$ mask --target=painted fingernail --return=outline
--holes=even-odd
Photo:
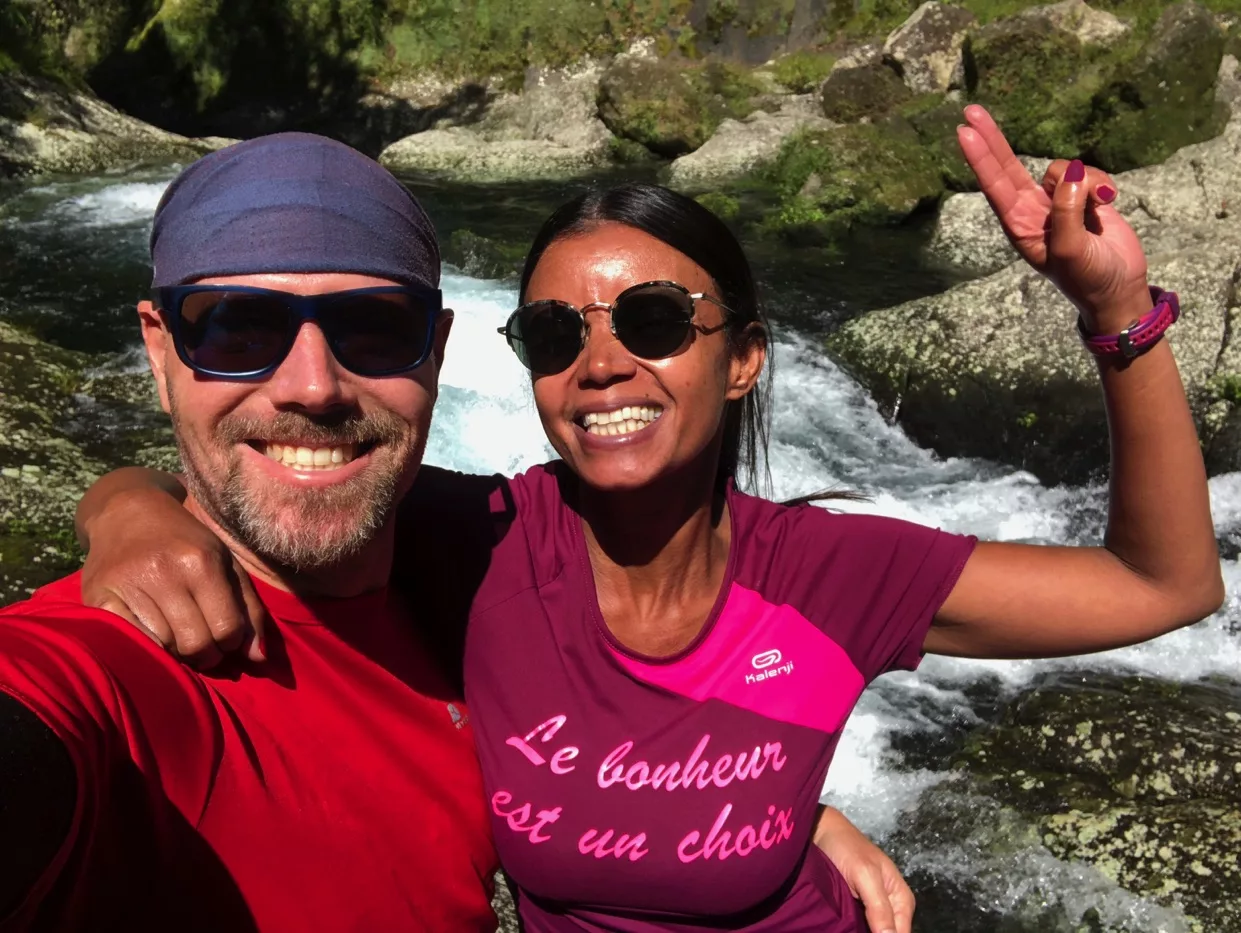
[[[1085,167],[1081,160],[1074,159],[1069,164],[1065,171],[1063,178],[1064,182],[1075,183],[1083,181],[1085,177]]]
[[[1096,190],[1096,196],[1099,201],[1105,204],[1110,204],[1116,197],[1117,193],[1115,189],[1108,185],[1100,185]]]
[[[259,653],[264,659],[268,658],[266,647],[266,640],[265,636],[258,636],[256,640]]]

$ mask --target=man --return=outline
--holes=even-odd
[[[152,639],[118,615],[83,607],[79,574],[73,575],[0,612],[0,929],[483,931],[496,925],[489,903],[495,860],[469,721],[458,690],[460,635],[447,621],[462,616],[445,584],[408,605],[387,585],[394,559],[394,511],[414,482],[424,447],[452,316],[440,306],[438,248],[430,222],[412,197],[379,165],[337,142],[297,133],[244,142],[206,157],[181,174],[160,201],[152,235],[154,299],[138,306],[144,340],[164,408],[171,415],[188,487],[187,507],[229,547],[252,614],[271,613],[266,637],[205,675],[185,667],[162,649],[170,635],[147,606]],[[205,644],[178,648],[211,662],[213,620],[188,600],[178,619],[196,618]],[[870,851],[832,852],[852,885],[872,870]],[[874,906],[892,917],[883,886],[873,872]]]
[[[189,670],[116,616],[82,607],[77,574],[0,613],[0,914],[19,928],[265,930],[481,930],[494,928],[488,888],[496,866],[471,732],[454,682],[416,613],[386,587],[393,556],[393,511],[414,480],[426,440],[451,313],[439,308],[439,253],[431,223],[413,198],[385,170],[350,148],[318,137],[289,134],[250,141],[206,157],[179,176],[159,205],[151,241],[157,302],[139,305],[143,335],[164,408],[171,414],[189,488],[188,508],[227,542],[275,619],[260,676],[243,665],[207,677]]]

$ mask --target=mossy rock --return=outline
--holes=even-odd
[[[1123,61],[1133,57],[1134,50],[1083,44],[1075,34],[1058,28],[1048,18],[1017,16],[997,21],[976,31],[965,45],[966,80],[972,99],[990,109],[1016,152],[1058,158],[1073,158],[1085,152],[1096,96],[1107,87]]]
[[[1041,843],[1059,859],[1089,863],[1129,891],[1184,910],[1202,930],[1236,929],[1241,917],[1241,755],[1241,684],[1229,682],[1189,684],[1146,677],[1095,673],[1087,676],[1050,675],[1007,707],[999,723],[970,736],[955,763],[976,791],[1019,813],[1036,828]]]
[[[471,276],[487,279],[513,278],[519,275],[528,249],[521,243],[510,243],[479,235],[464,227],[453,231],[445,245],[444,260]]]
[[[766,220],[766,229],[797,242],[829,242],[858,224],[881,225],[901,222],[916,211],[935,202],[945,188],[939,164],[907,121],[889,120],[879,124],[856,124],[836,129],[804,131],[787,139],[777,159],[760,177],[778,190],[782,206]]]
[[[912,97],[911,92],[892,69],[881,63],[873,63],[853,68],[839,68],[833,71],[821,85],[818,95],[821,109],[825,117],[839,122],[850,123],[866,118],[884,116]]]
[[[808,93],[821,86],[822,82],[829,76],[837,59],[836,54],[803,50],[799,50],[782,56],[775,60],[771,68],[772,75],[778,83],[795,93]]]
[[[24,599],[37,588],[75,571],[80,566],[83,555],[70,530],[62,526],[45,526],[21,520],[0,521],[0,607]]]
[[[900,108],[897,113],[909,122],[936,163],[947,188],[952,191],[968,191],[977,189],[977,181],[961,151],[957,136],[957,128],[963,121],[963,102],[946,98],[942,95],[921,95]]]
[[[625,57],[612,64],[602,76],[598,98],[600,116],[609,129],[619,137],[635,141],[661,156],[672,158],[695,150],[705,142],[726,117],[742,119],[762,104],[765,88],[745,70],[723,62],[712,62],[702,65],[667,59]]]
[[[1216,82],[1225,46],[1225,36],[1210,13],[1193,2],[1183,2],[1166,10],[1141,54],[1116,74],[1113,83],[1095,100],[1088,154],[1092,160],[1114,172],[1159,163],[1182,147],[1218,136],[1227,121],[1226,107],[1215,99]]]
[[[1161,162],[1179,148],[1217,136],[1226,122],[1225,108],[1215,100],[1215,86],[1226,38],[1211,13],[1189,0],[1166,9],[1144,37],[1135,32],[1111,45],[1083,43],[1076,34],[1033,11],[997,21],[977,31],[965,45],[967,82],[972,98],[990,108],[1017,152],[1053,158],[1082,157],[1110,171],[1121,171]]]

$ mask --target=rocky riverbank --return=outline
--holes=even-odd
[[[1026,2],[835,4],[806,0],[600,5],[574,0],[556,6],[520,3],[502,14],[475,0],[454,13],[390,0],[352,0],[337,9],[325,0],[272,0],[295,20],[283,25],[205,0],[139,5],[129,0],[66,0],[56,16],[31,0],[14,0],[0,37],[0,172],[88,171],[146,160],[184,160],[227,138],[291,128],[328,132],[371,152],[396,171],[478,182],[581,177],[638,162],[658,167],[661,177],[720,206],[744,198],[758,205],[737,220],[795,243],[832,241],[856,226],[901,223],[973,183],[956,150],[954,130],[962,104],[975,99],[993,108],[1020,151],[1038,157],[1081,155],[1114,171],[1155,164],[1180,147],[1218,135],[1225,117],[1214,96],[1215,76],[1236,25],[1229,0],[1152,4],[1143,0],[1107,0],[1108,11],[1073,0],[1043,6]],[[256,59],[271,66],[259,81]]]

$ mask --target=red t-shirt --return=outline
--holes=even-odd
[[[239,660],[218,673],[196,674],[117,616],[83,607],[77,574],[38,591],[31,600],[0,610],[0,688],[33,710],[65,744],[78,774],[77,806],[68,838],[51,866],[4,928],[74,930],[351,931],[493,931],[490,890],[495,861],[471,726],[458,691],[417,635],[411,616],[391,589],[351,599],[306,602],[260,583],[256,584],[276,623],[266,642],[270,660],[262,666]]]
[[[713,929],[850,933],[866,929],[863,916],[839,873],[810,842],[818,799],[842,729],[864,687],[883,672],[917,666],[926,632],[974,547],[974,540],[895,520],[833,513],[808,506],[789,508],[730,490],[731,550],[720,596],[699,637],[676,657],[643,658],[616,642],[602,618],[579,516],[572,506],[573,482],[562,464],[550,464],[505,481],[427,473],[418,492],[428,539],[413,568],[439,562],[441,581],[467,567],[471,593],[465,661],[465,687],[473,712],[498,851],[506,870],[520,886],[520,913],[530,933],[627,933]]]

